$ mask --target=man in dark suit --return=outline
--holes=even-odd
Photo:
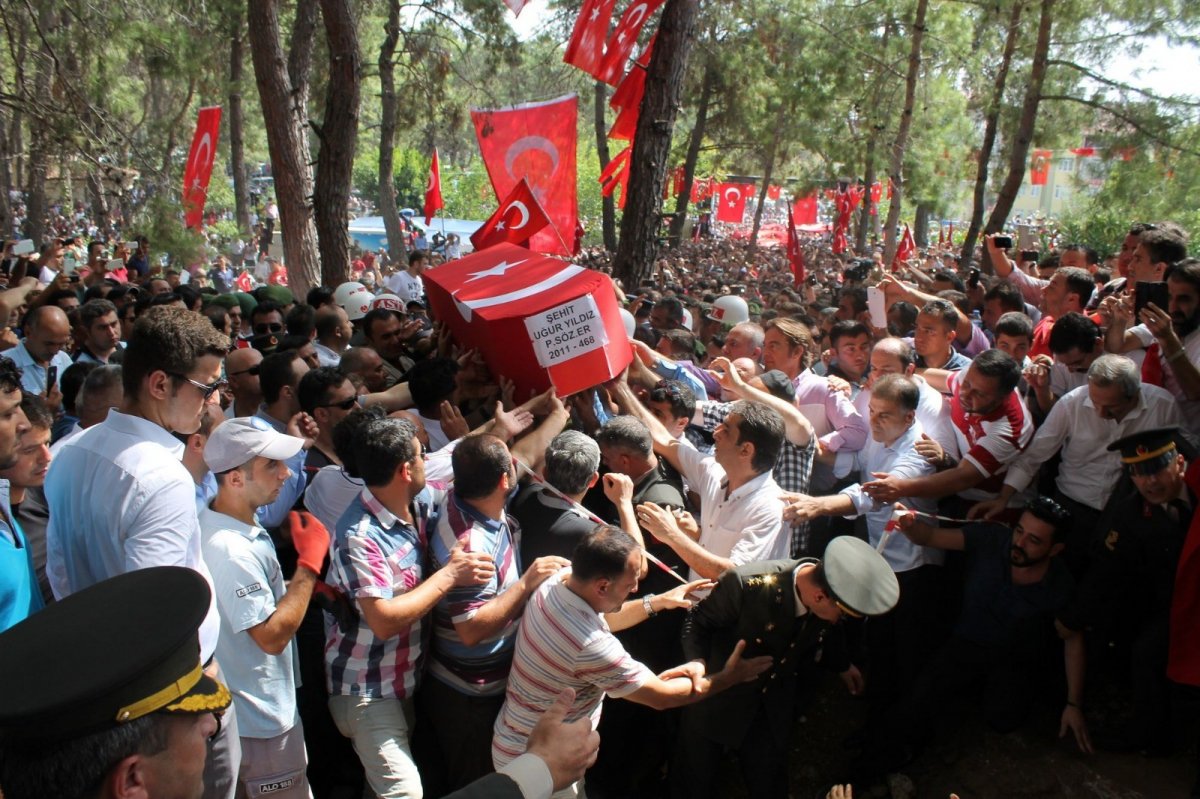
[[[683,632],[685,657],[705,663],[724,661],[739,640],[747,641],[747,651],[773,657],[773,665],[756,680],[735,687],[709,701],[685,708],[672,773],[674,796],[701,799],[712,796],[724,748],[734,749],[739,759],[748,794],[759,799],[787,799],[787,767],[796,688],[796,665],[805,658],[815,658],[825,667],[838,672],[852,693],[862,691],[862,676],[846,654],[842,632],[836,625],[845,616],[856,618],[884,614],[895,605],[899,595],[898,581],[883,557],[861,539],[844,536],[830,542],[823,559],[778,560],[746,564],[723,573],[711,595],[691,611]]]

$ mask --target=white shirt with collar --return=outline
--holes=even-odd
[[[1119,453],[1107,451],[1108,444],[1139,431],[1183,424],[1179,405],[1169,391],[1152,385],[1142,384],[1137,405],[1119,422],[1098,417],[1087,386],[1072,390],[1058,400],[1026,449],[1010,465],[1004,483],[1021,491],[1033,481],[1041,464],[1049,460],[1061,448],[1062,460],[1055,485],[1067,497],[1097,510],[1103,509],[1120,477],[1122,466]]]
[[[201,538],[195,499],[195,483],[181,461],[185,445],[158,424],[111,409],[106,420],[83,431],[64,445],[52,462],[45,481],[45,494],[50,515],[47,531],[47,575],[55,596],[61,598],[108,578],[142,568],[167,565],[190,567],[200,573],[212,587],[212,580],[201,554]],[[215,597],[200,628],[201,660],[207,662],[215,651],[219,628]]]
[[[693,448],[680,446],[677,451],[682,474],[690,488],[698,493],[701,499],[699,545],[714,555],[740,565],[756,561],[787,558],[790,541],[790,527],[786,533],[782,517],[784,504],[770,470],[754,478],[727,495],[727,479],[725,471],[713,457],[705,457]],[[691,580],[701,579],[694,569],[689,571]]]
[[[321,367],[337,367],[340,362],[341,354],[323,344],[319,341],[314,339],[312,343]]]

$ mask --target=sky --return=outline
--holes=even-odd
[[[1097,72],[1111,79],[1136,86],[1160,95],[1185,94],[1200,98],[1200,86],[1193,79],[1200,67],[1200,50],[1189,46],[1166,47],[1160,43],[1144,47],[1141,55],[1135,58],[1127,55],[1121,55],[1097,67]],[[549,13],[547,0],[529,0],[519,17],[514,18],[510,11],[509,20],[520,39],[524,40],[536,34]]]

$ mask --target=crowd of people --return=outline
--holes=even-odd
[[[617,288],[633,357],[630,367],[575,395],[521,397],[426,309],[422,274],[442,260],[418,248],[401,264],[362,262],[378,278],[294,294],[279,280],[241,292],[223,255],[187,283],[163,270],[145,237],[82,242],[59,236],[20,256],[6,245],[0,319],[0,631],[0,713],[0,791],[6,799],[140,795],[225,797],[716,796],[727,754],[751,797],[787,797],[794,776],[792,736],[820,675],[828,670],[866,707],[840,782],[863,790],[909,765],[937,735],[953,734],[944,711],[963,695],[994,730],[1011,733],[1051,706],[1077,749],[1165,754],[1190,741],[1200,678],[1200,520],[1200,449],[1200,266],[1176,224],[1134,224],[1112,257],[1067,243],[1044,253],[1011,253],[1003,237],[989,236],[970,265],[936,248],[892,270],[881,257],[835,257],[820,239],[807,243],[808,277],[798,282],[783,252],[707,237],[666,250],[647,281]],[[130,651],[64,701],[64,671],[108,654],[74,649],[70,629]],[[1091,730],[1087,703],[1108,688],[1128,699]],[[153,618],[165,639],[147,643],[127,618]],[[587,250],[578,262],[609,272],[607,253]]]

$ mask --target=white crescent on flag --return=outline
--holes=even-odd
[[[193,174],[197,176],[193,179],[193,188],[198,189],[200,184],[199,175],[211,166],[215,154],[212,146],[211,135],[205,131],[196,148],[191,163],[188,167],[194,167]],[[203,157],[200,156],[203,151]]]
[[[511,202],[504,212],[504,215],[507,215],[508,211],[515,208],[519,211],[521,215],[520,222],[509,226],[509,230],[518,230],[524,227],[528,223],[530,216],[528,209],[525,203],[518,200]]]
[[[646,14],[647,7],[645,3],[638,3],[629,10],[629,15],[627,19],[628,24],[623,27],[633,28],[639,25]],[[626,35],[625,31],[621,31],[616,38],[618,42],[623,43]]]
[[[517,158],[524,153],[531,150],[539,150],[545,153],[550,158],[552,165],[549,177],[553,177],[558,169],[560,158],[557,148],[550,140],[543,136],[524,136],[511,144],[505,155],[505,167],[508,175],[515,180],[520,179],[513,172],[513,167]]]
[[[737,203],[741,196],[741,189],[732,186],[727,188],[726,188],[723,194],[730,208],[736,207]]]
[[[457,296],[457,290],[451,294],[460,313],[466,321],[471,321],[473,311],[513,302],[537,295],[568,281],[584,271],[584,268],[576,265],[569,265],[549,277],[529,286],[499,295],[471,300],[460,300]]]

